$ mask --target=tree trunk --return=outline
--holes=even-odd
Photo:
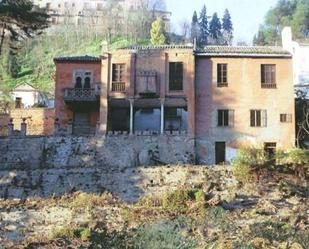
[[[0,56],[2,53],[2,48],[4,43],[5,33],[5,24],[3,24],[1,35],[0,42]]]

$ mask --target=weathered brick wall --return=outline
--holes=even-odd
[[[9,121],[10,118],[8,114],[0,114],[0,136],[7,136],[7,125]]]
[[[0,136],[4,136],[7,135],[7,129],[6,127],[9,122],[10,118],[13,118],[14,130],[20,130],[20,125],[23,118],[26,118],[27,128],[27,135],[52,135],[54,128],[54,122],[55,112],[53,108],[33,108],[29,109],[12,109],[9,115],[5,114],[0,116]]]
[[[75,190],[80,190],[89,192],[107,189],[127,200],[136,200],[143,192],[141,188],[149,184],[160,183],[162,177],[167,179],[172,184],[176,186],[179,178],[177,170],[171,170],[170,174],[167,166],[166,176],[160,176],[162,172],[151,167],[141,167],[168,164],[193,164],[195,160],[194,151],[194,141],[186,136],[113,136],[105,138],[101,137],[84,138],[80,137],[33,137],[0,139],[0,198],[25,198],[33,196],[41,196],[46,197],[54,194],[58,195]],[[197,173],[196,178],[201,178]]]

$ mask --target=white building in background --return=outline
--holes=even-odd
[[[147,0],[146,1],[136,0],[32,0],[35,4],[42,8],[46,8],[51,16],[51,20],[53,24],[69,23],[78,25],[80,24],[103,25],[100,21],[100,17],[104,16],[104,9],[112,3],[119,4],[125,13],[138,10],[142,8],[147,8],[153,12],[155,18],[159,17],[164,21],[166,30],[169,31],[170,29],[170,21],[172,13],[161,9],[160,5],[150,6],[150,5],[151,1]],[[149,6],[143,6],[146,2]]]
[[[306,89],[309,90],[309,42],[308,44],[304,44],[293,41],[292,36],[292,32],[291,27],[285,27],[282,32],[282,44],[283,48],[289,51],[293,56],[294,81],[294,85],[298,88]]]
[[[11,95],[13,99],[15,102],[15,108],[23,108],[42,107],[49,107],[50,103],[46,94],[27,83],[22,83],[11,90]]]

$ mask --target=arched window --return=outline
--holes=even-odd
[[[77,77],[76,78],[75,88],[82,88],[82,78],[79,76]]]
[[[90,77],[86,77],[84,83],[84,89],[90,89],[91,85],[90,87]]]

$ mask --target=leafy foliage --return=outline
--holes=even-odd
[[[303,39],[309,36],[309,2],[306,0],[279,0],[276,6],[268,11],[266,16],[264,25],[261,25],[258,32],[255,36],[253,40],[254,44],[259,45],[277,45],[281,43],[280,32],[284,26],[291,26],[296,39]]]
[[[154,45],[163,45],[165,42],[164,29],[163,22],[161,18],[157,18],[152,24],[151,33],[151,44]]]

